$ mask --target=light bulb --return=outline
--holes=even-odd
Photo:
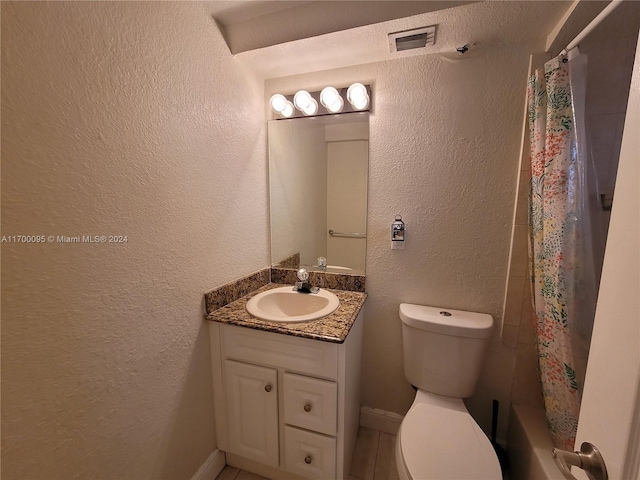
[[[314,99],[312,97],[308,97],[310,98],[310,102],[308,106],[304,109],[302,111],[305,116],[312,116],[316,114],[318,110],[318,102]]]
[[[342,111],[344,104],[344,100],[341,98],[339,98],[338,101],[326,107],[329,112],[334,113],[338,113]]]
[[[285,106],[281,112],[280,113],[282,116],[288,118],[292,116],[294,112],[294,108],[293,104],[289,101],[287,101]]]
[[[366,87],[360,83],[354,83],[348,88],[347,95],[347,99],[354,109],[359,110],[363,110],[368,106],[369,102],[369,97],[366,90]]]
[[[329,112],[333,113],[337,113],[341,111],[344,105],[344,101],[338,92],[334,87],[327,87],[322,90],[320,96],[320,100],[322,104]]]
[[[367,96],[360,98],[359,98],[352,103],[353,108],[357,110],[362,110],[366,109],[369,103],[369,99],[368,94]]]
[[[329,105],[326,105],[327,110],[332,113],[338,113],[342,111],[344,105],[344,101],[341,97],[337,97],[336,101]]]
[[[305,109],[310,108],[311,102],[313,100],[310,94],[306,90],[302,90],[297,92],[294,96],[293,102],[296,108],[304,112]],[[316,104],[317,106],[317,101]]]
[[[333,87],[325,87],[321,92],[320,97],[320,101],[322,105],[328,108],[331,105],[339,101],[338,99],[340,98],[338,91]]]
[[[279,94],[275,94],[271,97],[270,102],[270,104],[273,111],[277,113],[281,113],[285,107],[287,102],[286,98],[283,95]]]

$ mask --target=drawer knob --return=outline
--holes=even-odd
[[[312,457],[309,455],[305,457],[305,463],[307,464],[311,464],[312,462]]]
[[[265,391],[267,392],[271,392],[272,391],[272,387],[271,384],[267,384],[265,387]]]
[[[304,407],[305,412],[309,412],[313,409],[312,408],[311,404],[305,404]]]

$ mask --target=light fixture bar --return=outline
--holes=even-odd
[[[355,106],[350,102],[347,94],[349,87],[340,88],[334,87],[327,87],[320,91],[312,91],[300,90],[294,94],[276,94],[272,96],[270,101],[273,118],[278,120],[294,118],[299,118],[315,116],[332,115],[357,112],[365,112],[371,110],[372,97],[370,85],[356,84],[351,85],[361,85],[364,89],[363,93],[366,98],[366,102],[362,102],[362,97],[359,97],[362,103],[355,102]],[[293,107],[293,113],[288,110],[284,111],[289,115],[284,115],[283,111],[276,110],[285,103]],[[274,97],[276,101],[276,107],[273,107]],[[314,108],[309,107],[310,103]],[[362,91],[362,88],[356,89]],[[315,107],[315,113],[312,113]]]

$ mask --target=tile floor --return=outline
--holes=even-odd
[[[350,480],[399,480],[396,465],[394,448],[395,446],[396,436],[363,427],[360,427],[353,459],[351,470]]]
[[[376,430],[360,427],[353,459],[349,480],[398,480],[394,450],[396,437]],[[215,480],[268,480],[262,477],[227,465]]]

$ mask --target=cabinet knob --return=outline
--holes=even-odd
[[[305,457],[305,460],[304,458],[306,464],[311,464],[312,462],[312,457],[309,455]]]
[[[272,388],[271,384],[267,384],[265,387],[265,391],[267,392],[271,392]]]
[[[304,407],[305,412],[309,412],[313,409],[312,408],[311,404],[305,404]]]

